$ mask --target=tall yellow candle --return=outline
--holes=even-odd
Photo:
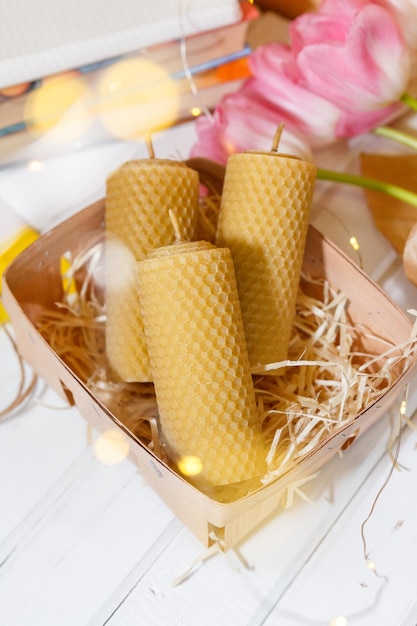
[[[276,151],[266,152],[252,152],[232,154],[228,159],[221,202],[216,243],[230,248],[234,264],[251,367],[279,362],[287,358],[310,212],[316,169],[313,164],[295,157],[281,154]]]
[[[243,328],[232,260],[228,249],[219,249],[205,241],[175,244],[153,252],[137,266],[140,299],[162,432],[173,460],[184,474],[194,475],[197,485],[210,486],[226,485],[258,477],[264,472],[266,456],[261,444],[260,427]]]
[[[169,213],[170,208],[175,211],[181,230],[188,239],[193,237],[197,219],[199,174],[181,162],[151,158],[126,162],[108,177],[106,185],[106,197],[105,216],[107,239],[106,268],[106,351],[110,365],[122,380],[144,382],[151,380],[148,356],[136,286],[135,263],[141,260],[153,249],[171,243],[176,237]]]

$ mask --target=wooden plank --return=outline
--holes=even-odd
[[[43,497],[35,508],[2,546],[3,564],[1,569],[2,583],[0,590],[0,614],[9,626],[27,624],[71,625],[85,623],[98,609],[155,542],[161,551],[165,543],[157,544],[159,538],[173,519],[172,514],[145,483],[133,465],[128,460],[116,466],[106,466],[96,461],[89,448],[80,463],[59,480],[59,484]]]
[[[417,433],[407,427],[403,433],[399,461],[403,471],[395,471],[377,502],[373,514],[365,528],[365,536],[369,557],[376,566],[376,573],[368,568],[363,554],[360,529],[372,506],[375,498],[390,470],[390,461],[385,454],[363,482],[347,509],[343,511],[323,542],[313,553],[300,574],[284,594],[274,598],[270,596],[263,604],[273,608],[268,613],[268,618],[252,622],[268,625],[283,623],[289,626],[310,623],[331,624],[336,616],[345,616],[347,625],[353,623],[358,626],[390,626],[394,624],[415,624],[416,604],[409,600],[415,596],[415,563],[417,556],[417,528],[415,522],[417,511],[417,496],[415,488],[417,472]]]
[[[210,558],[179,586],[173,586],[173,581],[186,572],[193,562],[205,556],[205,551],[185,529],[176,536],[161,556],[145,574],[139,564],[131,577],[118,588],[92,624],[98,626],[105,623],[111,626],[134,626],[140,614],[147,625],[168,623],[169,616],[179,624],[189,624],[229,626],[233,624],[261,624],[275,604],[279,606],[289,587],[298,581],[309,561],[322,546],[326,551],[327,537],[351,503],[366,477],[386,457],[385,448],[390,432],[389,417],[382,420],[352,446],[342,458],[335,458],[323,468],[319,477],[301,489],[314,503],[306,503],[296,496],[293,507],[274,516],[236,550],[225,554],[219,553]],[[314,581],[314,575],[310,574],[309,580]]]

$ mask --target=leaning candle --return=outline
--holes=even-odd
[[[281,154],[276,151],[266,152],[251,151],[232,155],[228,159],[221,202],[216,243],[230,248],[235,268],[246,338],[251,366],[256,367],[283,361],[287,358],[310,212],[316,169],[313,164],[295,157]]]
[[[197,172],[180,162],[161,159],[150,159],[128,161],[107,178],[105,216],[107,239],[106,270],[106,351],[110,365],[122,380],[143,382],[151,380],[149,361],[137,293],[134,267],[136,262],[142,259],[153,249],[171,243],[176,237],[169,214],[170,209],[174,209],[182,231],[187,238],[192,238],[197,220],[199,176]]]
[[[226,485],[259,477],[264,472],[266,455],[261,446],[260,429],[232,261],[229,250],[217,248],[208,242],[201,241],[176,244],[156,250],[137,266],[138,286],[162,433],[174,462],[184,474],[195,474],[196,484],[204,486]]]

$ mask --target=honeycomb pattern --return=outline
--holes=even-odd
[[[259,476],[264,472],[265,455],[261,445],[260,431],[233,267],[229,250],[217,248],[208,242],[194,242],[174,245],[151,253],[137,268],[140,298],[162,431],[171,451],[173,459],[179,461],[185,457],[199,457],[203,470],[197,480],[212,486],[227,485]]]
[[[184,163],[160,159],[147,159],[126,162],[108,177],[106,188],[106,202],[105,217],[107,234],[114,237],[132,253],[136,261],[143,259],[149,251],[172,242],[176,236],[168,212],[171,208],[175,213],[183,239],[193,238],[197,218],[199,178],[197,172],[187,167]],[[106,293],[106,351],[111,366],[122,380],[144,382],[151,380],[149,361],[135,282],[135,274],[129,276],[125,264],[109,263],[106,269],[108,287]]]
[[[285,360],[287,356],[303,257],[316,171],[314,165],[308,162],[274,153],[247,152],[233,155],[228,160],[220,211],[216,244],[230,248],[234,264],[251,367]]]

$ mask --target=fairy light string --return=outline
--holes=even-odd
[[[324,212],[333,219],[334,219],[337,224],[339,224],[344,234],[347,238],[347,242],[349,243],[350,247],[356,255],[355,260],[359,267],[363,270],[364,266],[362,255],[361,245],[358,237],[351,231],[347,225],[336,213],[321,205],[317,205],[313,204],[316,211]]]
[[[382,494],[388,485],[397,466],[401,445],[401,436],[407,412],[407,402],[409,389],[409,385],[406,385],[401,403],[399,409],[399,424],[393,458],[390,467],[389,471],[382,485],[379,489],[373,501],[368,514],[362,523],[360,529],[363,548],[363,554],[365,562],[368,568],[375,573],[376,576],[381,577],[374,561],[370,559],[365,531],[366,526],[375,512],[376,506]]]
[[[184,0],[178,0],[178,15],[181,35],[180,36],[180,55],[183,72],[192,93],[198,100],[198,108],[193,107],[192,114],[197,117],[201,112],[212,122],[214,121],[214,117],[208,107],[202,101],[201,94],[193,78],[188,61],[187,54],[187,46],[184,23],[185,13]]]

